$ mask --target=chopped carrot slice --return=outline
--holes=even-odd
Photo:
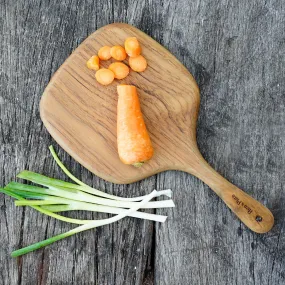
[[[111,47],[107,46],[104,46],[100,48],[98,52],[98,57],[102,60],[109,60],[111,57],[111,52],[110,54]]]
[[[153,155],[154,151],[151,142],[141,111],[139,99],[137,94],[136,87],[131,85],[120,85],[116,88],[119,96],[118,100],[117,113],[117,138],[118,150],[119,156],[122,162],[126,164],[131,164],[138,167],[142,165],[146,161],[150,159]]]
[[[87,62],[87,67],[90,69],[94,70],[98,70],[99,68],[99,57],[96,55],[92,56]]]
[[[143,72],[146,68],[147,66],[147,62],[145,58],[141,55],[140,55],[136,57],[130,57],[129,60],[129,64],[132,70],[136,71],[137,72]]]
[[[129,67],[123,63],[121,62],[114,62],[116,63],[112,63],[109,67],[110,70],[113,71],[114,74],[116,79],[122,79],[126,77],[129,73]]]
[[[110,53],[113,58],[119,61],[121,61],[125,60],[127,55],[125,49],[121,46],[114,46],[110,49]]]
[[[114,73],[110,70],[105,68],[101,68],[96,72],[95,77],[98,82],[103,85],[108,85],[112,83],[114,79]]]
[[[127,54],[131,57],[136,57],[140,55],[141,51],[141,47],[136,37],[130,37],[126,39],[125,44],[125,49]]]

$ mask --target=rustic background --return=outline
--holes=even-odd
[[[52,160],[48,150],[49,144],[54,144],[64,162],[74,174],[87,183],[111,193],[129,196],[148,193],[153,189],[173,188],[177,208],[157,211],[170,215],[168,221],[163,225],[127,218],[117,223],[80,234],[18,259],[13,259],[8,255],[13,250],[68,230],[74,227],[44,216],[29,208],[15,208],[12,199],[0,194],[0,284],[12,285],[17,284],[108,284],[164,284],[168,285],[209,284],[285,284],[285,235],[284,231],[285,211],[285,81],[285,5],[283,0],[228,0],[158,1],[66,0],[62,1],[0,0],[0,187],[14,179],[19,170],[27,169],[64,179],[64,176]],[[201,151],[210,164],[228,179],[269,207],[275,215],[276,223],[272,231],[264,235],[259,235],[248,230],[204,184],[188,174],[177,172],[162,173],[132,185],[118,186],[104,181],[84,169],[56,145],[41,123],[38,107],[41,95],[52,75],[68,56],[87,36],[98,28],[111,22],[127,22],[143,30],[171,51],[193,74],[201,89],[201,104],[198,128],[198,141]],[[89,213],[75,213],[74,217],[93,218],[105,216]]]

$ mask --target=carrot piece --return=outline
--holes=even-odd
[[[111,57],[111,52],[110,54],[111,47],[107,46],[104,46],[100,48],[98,52],[98,57],[102,60],[109,60]]]
[[[90,69],[95,70],[99,70],[99,57],[96,55],[92,56],[87,62],[87,67]]]
[[[114,73],[110,70],[105,68],[101,68],[96,72],[95,77],[98,82],[103,85],[108,85],[112,83],[114,79]]]
[[[126,77],[129,73],[129,67],[123,63],[121,62],[114,62],[108,67],[114,74],[116,79],[122,79]]]
[[[110,53],[112,57],[116,60],[121,61],[125,60],[127,55],[125,49],[121,46],[114,46],[110,49]]]
[[[129,64],[132,70],[136,71],[137,72],[143,72],[146,68],[147,66],[147,62],[145,58],[141,55],[140,55],[136,57],[130,57],[129,60]]]
[[[127,54],[131,57],[136,57],[140,55],[141,51],[141,47],[136,37],[130,37],[126,39],[125,44],[125,49]]]
[[[139,99],[137,94],[136,87],[131,85],[119,85],[117,88],[118,95],[117,118],[117,139],[118,151],[120,159],[123,163],[127,164],[131,164],[137,167],[141,166],[144,162],[150,159],[153,155],[154,151],[151,142],[142,114],[140,106]]]

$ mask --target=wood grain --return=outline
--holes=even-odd
[[[72,54],[58,70],[47,87],[41,99],[40,110],[41,117],[45,125],[53,137],[70,155],[95,174],[109,181],[116,183],[131,183],[165,170],[172,169],[180,169],[185,163],[188,156],[192,157],[189,151],[196,147],[196,124],[200,99],[198,87],[192,76],[181,63],[164,48],[148,36],[134,27],[126,24],[112,24],[101,28],[87,38]],[[117,121],[117,84],[131,84],[137,87],[142,109],[155,151],[154,157],[140,168],[123,164],[118,157],[116,129]],[[103,46],[123,45],[126,37],[136,36],[140,41],[144,55],[149,63],[146,72],[140,73],[131,71],[128,77],[123,80],[115,80],[110,86],[102,86],[94,79],[94,72],[86,67],[87,60]],[[101,61],[102,66],[107,67],[112,61],[105,62]]]
[[[129,183],[137,181],[165,170],[173,169],[186,171],[198,177],[212,188],[239,218],[252,230],[259,233],[266,233],[272,228],[274,221],[273,215],[269,210],[222,177],[208,165],[199,152],[196,140],[196,128],[200,99],[198,86],[192,76],[180,62],[162,46],[138,29],[128,24],[116,23],[101,28],[86,39],[72,54],[58,70],[47,87],[41,100],[40,109],[41,118],[51,134],[60,145],[72,156],[88,169],[106,180],[117,183]],[[118,157],[116,130],[117,120],[117,99],[116,88],[118,84],[129,84],[137,86],[142,109],[155,151],[154,157],[140,168],[123,164]],[[87,60],[103,46],[107,45],[112,46],[124,43],[125,39],[133,36],[137,37],[142,47],[143,53],[148,62],[148,69],[142,73],[133,72],[122,82],[115,81],[109,86],[103,86],[94,80],[94,72],[89,70],[86,66]],[[102,65],[107,67],[110,63],[101,61]]]
[[[105,284],[109,285],[132,284],[174,284],[221,285],[246,283],[250,285],[265,284],[283,285],[285,281],[284,189],[285,149],[284,117],[285,69],[284,44],[285,8],[282,0],[224,1],[197,0],[191,1],[113,1],[109,0],[17,1],[0,1],[0,170],[0,187],[12,180],[18,172],[25,168],[63,179],[65,178],[52,161],[48,152],[48,146],[55,143],[41,123],[38,106],[42,94],[52,75],[78,45],[89,35],[100,27],[113,22],[127,22],[142,30],[169,49],[193,74],[201,90],[201,102],[197,132],[198,144],[203,155],[219,173],[273,210],[276,222],[272,231],[264,235],[254,234],[230,214],[227,208],[215,194],[201,181],[186,173],[174,171],[163,172],[131,185],[115,185],[93,175],[59,148],[59,155],[73,173],[88,184],[114,194],[131,196],[149,193],[153,189],[173,188],[176,209],[157,211],[169,215],[168,223],[160,225],[130,219],[73,237],[18,260],[11,259],[9,254],[12,250],[67,230],[72,227],[41,215],[30,209],[15,208],[11,199],[0,194],[0,284],[10,285],[19,284]],[[72,214],[78,218],[102,218],[102,214],[80,213]]]

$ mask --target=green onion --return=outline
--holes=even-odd
[[[64,198],[57,196],[45,195],[49,193],[58,194],[58,192],[50,191],[40,187],[23,184],[14,182],[10,182],[4,189],[7,190],[11,193],[17,194],[23,198],[27,198],[42,199],[40,200],[23,200],[15,202],[16,206],[29,206],[50,205],[54,204],[56,205],[61,204],[65,204],[69,206],[68,210],[84,210],[102,212],[114,214],[118,214],[123,212],[124,210],[113,207],[96,204],[92,204],[88,202],[82,202],[71,199]],[[156,215],[145,213],[138,212],[133,214],[132,213],[132,217],[140,218],[145,219],[152,220],[160,222],[164,222],[167,216]],[[165,190],[161,191],[157,191],[157,195],[161,196],[165,194]]]
[[[140,202],[139,202],[134,206],[128,210],[111,218],[99,220],[97,221],[93,221],[89,223],[78,227],[65,233],[55,236],[46,240],[42,241],[21,249],[12,252],[12,257],[17,257],[28,253],[46,246],[51,244],[57,241],[73,235],[77,233],[101,226],[109,224],[117,221],[136,211],[146,205],[152,198],[156,197],[157,192],[155,189],[153,192],[148,195]]]
[[[28,206],[46,215],[62,221],[81,225],[75,229],[19,250],[13,252],[11,256],[15,257],[27,253],[79,232],[114,222],[127,216],[161,222],[165,222],[167,216],[148,213],[137,211],[142,208],[162,208],[175,206],[172,200],[150,201],[152,199],[163,195],[171,198],[172,192],[170,189],[159,191],[154,190],[151,194],[132,198],[123,198],[108,194],[93,188],[83,183],[69,172],[59,159],[51,145],[50,150],[54,159],[67,176],[73,180],[76,184],[49,177],[30,171],[25,170],[18,174],[18,177],[39,185],[40,186],[31,185],[15,182],[10,182],[4,189],[0,188],[0,192],[10,196],[16,199],[15,206]],[[108,219],[98,220],[85,220],[69,218],[58,214],[58,212],[71,211],[75,210],[94,211],[107,213],[117,215]]]
[[[66,205],[51,205],[41,206],[41,208],[47,210],[51,212],[61,212],[79,210],[98,212],[114,214],[118,214],[122,213],[127,210],[123,209],[93,204],[91,204],[80,202],[75,202],[77,203]],[[167,218],[167,216],[142,212],[137,211],[135,212],[130,214],[127,216],[138,218],[155,221],[164,223]]]
[[[31,206],[31,207],[44,214],[52,217],[56,219],[71,223],[79,224],[83,224],[90,223],[90,220],[84,220],[74,219],[66,217],[56,214],[38,206]],[[17,199],[20,200],[25,200],[25,199],[18,195],[14,193],[9,191],[10,190],[0,188],[0,192]]]
[[[112,200],[95,196],[76,189],[69,188],[58,186],[49,186],[49,188],[43,188],[20,183],[16,182],[11,182],[4,188],[13,192],[15,190],[22,190],[26,192],[30,192],[38,194],[45,194],[69,199],[74,200],[92,203],[109,206],[123,208],[130,208],[135,206],[138,202],[120,201]],[[173,207],[175,206],[172,200],[166,200],[164,201],[160,201],[150,202],[145,205],[144,208],[160,208]],[[33,176],[34,174],[29,173]],[[38,176],[39,174],[34,173]]]
[[[75,201],[67,205],[56,205],[37,207],[38,203],[32,203],[35,201],[26,200],[19,195],[16,194],[9,190],[0,188],[0,192],[1,192],[19,200],[14,202],[18,206],[30,206],[36,210],[42,213],[62,221],[77,224],[86,224],[91,222],[93,220],[88,220],[74,219],[62,216],[54,213],[57,212],[77,210],[95,211],[98,212],[114,214],[120,214],[125,212],[127,210],[118,208],[111,207],[80,202]],[[146,213],[142,212],[135,212],[128,215],[131,217],[155,221],[164,223],[167,218],[167,216],[155,214]],[[47,208],[52,206],[56,208],[51,208]]]

